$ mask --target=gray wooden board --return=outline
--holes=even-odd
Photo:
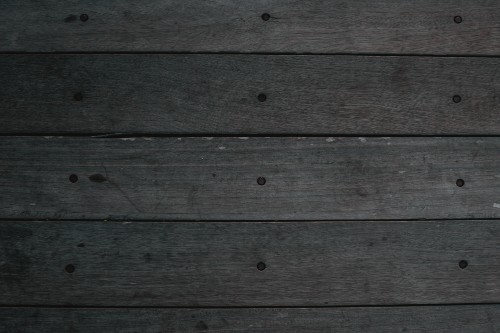
[[[107,222],[100,221],[22,222],[0,222],[0,305],[145,306],[305,306],[482,303],[496,303],[500,301],[500,220],[469,221],[450,220],[446,221],[392,221],[278,222]],[[73,273],[66,273],[66,265],[74,265]],[[264,270],[256,269],[260,261],[266,265]],[[462,270],[459,263],[467,260],[468,266]]]
[[[152,0],[139,2],[118,0],[101,1],[87,0],[54,0],[32,1],[4,0],[0,2],[0,51],[13,51],[18,52],[85,51],[212,52],[268,52],[377,53],[493,55],[500,55],[500,25],[498,18],[500,2],[490,0],[430,0],[412,1],[390,0],[360,0],[356,1],[328,0],[300,1],[294,0],[216,1]],[[462,16],[462,23],[456,24],[454,16]],[[264,12],[271,16],[267,22],[262,19]],[[84,22],[79,18],[85,13],[89,19]]]
[[[472,135],[500,134],[500,119],[497,115],[500,85],[500,59],[492,58],[337,56],[203,55],[1,55],[0,60],[0,98],[2,105],[0,116],[0,134],[69,133],[220,134],[338,134]],[[268,98],[263,102],[259,101],[258,96],[263,93]],[[461,97],[460,104],[453,101],[455,94]],[[83,100],[78,101],[73,98],[79,92]]]
[[[500,138],[492,137],[272,137],[176,137],[100,138],[78,137],[0,137],[0,218],[31,219],[236,220],[322,220],[486,218],[500,218]],[[265,185],[258,185],[258,177],[265,177]],[[458,178],[466,182],[462,188],[456,185]],[[79,178],[74,184],[69,179],[73,173]]]
[[[0,329],[4,332],[28,332],[49,333],[58,332],[105,333],[113,332],[126,333],[222,332],[328,332],[345,333],[349,332],[396,333],[404,332],[475,333],[497,333],[500,329],[500,305],[474,305],[472,306],[437,306],[334,308],[275,308],[205,309],[67,309],[35,308],[0,308]]]

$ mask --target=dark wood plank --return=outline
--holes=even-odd
[[[78,133],[213,134],[381,134],[444,135],[463,134],[474,135],[500,134],[500,118],[493,112],[499,103],[500,78],[499,74],[500,59],[490,58],[369,57],[341,56],[171,55],[2,55],[0,59],[0,98],[2,105],[0,133]],[[265,102],[259,101],[259,94],[266,94]],[[460,96],[460,103],[454,102],[454,96]]]
[[[382,221],[354,222],[161,222],[10,222],[0,222],[0,305],[151,306],[306,306],[478,303],[496,303],[500,301],[500,220],[472,221],[441,221],[386,222]]]
[[[398,53],[437,54],[500,54],[500,24],[497,18],[500,7],[499,1],[483,0],[423,0],[419,1],[383,0],[359,0],[355,1],[329,0],[299,1],[294,0],[218,1],[156,0],[138,3],[132,1],[114,0],[103,2],[88,0],[47,0],[32,2],[12,0],[3,0],[0,4],[0,51],[34,52],[68,51],[107,51],[246,52]],[[269,20],[263,20],[263,13],[269,14]],[[461,24],[456,22],[455,16],[461,16]]]
[[[372,138],[284,137],[279,138],[245,137],[121,138],[51,137],[1,137],[0,142],[0,183],[1,189],[0,218],[55,219],[226,220],[434,219],[455,218],[500,218],[500,138],[492,137],[439,138],[427,137]],[[265,177],[265,185],[258,185],[258,177]],[[70,177],[74,173],[79,181],[72,183]],[[456,186],[459,179],[464,181],[464,187]]]
[[[0,308],[0,329],[4,332],[36,332],[40,333],[71,332],[107,333],[112,332],[128,333],[137,332],[302,332],[336,332],[340,333],[355,332],[395,332],[483,333],[500,331],[500,305],[475,305],[473,306],[449,306],[354,308],[288,308],[194,309],[63,309],[37,308]]]

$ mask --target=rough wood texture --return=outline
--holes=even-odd
[[[0,222],[0,264],[0,305],[160,306],[305,306],[470,303],[496,303],[500,301],[500,221],[489,221],[333,222],[210,222],[68,222]],[[468,266],[462,270],[459,263],[467,260]],[[73,265],[74,272],[66,273],[67,265]],[[256,269],[260,262],[266,265],[264,270]]]
[[[441,138],[363,138],[258,138],[254,137],[226,138],[152,138],[4,137],[0,140],[0,183],[1,189],[0,218],[57,219],[224,220],[432,219],[455,218],[500,218],[500,138],[491,137]],[[258,177],[265,177],[265,185],[258,185]],[[465,186],[457,187],[457,179],[464,180]]]
[[[104,333],[117,332],[121,333],[198,332],[309,332],[318,332],[355,333],[361,332],[398,333],[404,332],[469,333],[497,333],[500,329],[500,305],[475,305],[467,306],[385,307],[373,308],[285,308],[227,309],[53,309],[31,308],[0,308],[0,330],[7,332],[29,332],[48,333],[59,332]]]
[[[4,55],[0,57],[0,98],[2,105],[0,133],[118,133],[177,134],[201,133],[210,134],[383,134],[430,135],[477,134],[500,134],[500,118],[493,112],[499,103],[500,78],[498,71],[500,59],[490,58],[368,57],[342,56],[181,55]],[[453,102],[454,95],[460,96],[460,103]],[[263,103],[258,96],[262,93],[267,97]]]
[[[300,1],[296,0],[216,1],[154,0],[138,2],[118,0],[101,1],[87,0],[55,0],[31,1],[3,0],[0,4],[0,51],[34,52],[69,51],[107,51],[244,52],[402,53],[421,54],[500,54],[500,24],[497,18],[500,7],[499,1],[485,0],[430,0],[412,1],[390,0],[360,0],[356,1],[328,0]],[[461,16],[462,22],[456,24],[454,16]],[[265,21],[261,16],[265,13],[269,14],[269,20]]]

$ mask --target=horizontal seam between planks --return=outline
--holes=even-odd
[[[293,306],[100,306],[84,305],[80,306],[76,305],[46,305],[24,304],[20,305],[12,304],[0,304],[0,308],[40,308],[63,309],[290,309],[313,308],[384,308],[428,307],[434,307],[447,306],[451,307],[468,306],[487,306],[489,305],[500,306],[500,303],[496,302],[487,302],[485,303],[443,303],[403,304],[373,305],[352,305],[310,306],[303,305]]]
[[[239,220],[235,219],[197,220],[188,219],[184,220],[180,219],[111,219],[67,219],[37,218],[33,219],[13,218],[0,218],[0,223],[5,222],[58,222],[100,222],[104,223],[113,222],[135,222],[140,223],[144,222],[161,223],[295,223],[299,222],[312,223],[316,222],[321,223],[330,222],[334,223],[343,222],[427,222],[466,221],[470,222],[493,221],[500,221],[500,218],[450,218],[452,219],[442,218],[416,219],[320,219],[306,220],[302,219],[296,220],[272,220],[268,219],[260,220]]]
[[[223,138],[245,137],[260,138],[295,138],[299,137],[314,138],[325,138],[327,137],[340,138],[344,137],[349,138],[363,137],[370,138],[438,138],[444,137],[457,138],[477,138],[500,137],[500,134],[425,134],[421,135],[409,134],[366,134],[362,133],[350,134],[326,134],[322,133],[316,134],[291,133],[281,134],[268,134],[230,133],[226,134],[206,133],[184,133],[180,134],[130,133],[59,133],[61,132],[33,133],[15,132],[13,133],[0,133],[0,137],[15,137],[20,138],[25,137],[29,138],[36,137],[77,137],[99,139],[140,138],[194,138],[212,137]]]
[[[462,58],[499,58],[500,54],[496,55],[484,54],[432,54],[408,53],[404,54],[396,53],[325,53],[320,52],[316,53],[308,52],[302,52],[298,53],[290,52],[228,52],[224,51],[218,52],[208,52],[202,51],[198,52],[182,51],[52,51],[48,52],[30,51],[23,52],[17,51],[1,51],[0,55],[148,55],[208,55],[261,55],[284,56],[349,56],[372,57],[427,57],[431,58],[438,57],[449,58],[447,57]]]

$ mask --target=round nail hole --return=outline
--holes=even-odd
[[[455,16],[454,18],[454,22],[458,24],[462,23],[463,20],[461,16]]]
[[[453,96],[453,102],[456,103],[460,103],[462,100],[461,96],[457,95]]]
[[[465,260],[461,260],[459,263],[459,267],[462,269],[464,269],[468,266],[468,262]]]
[[[83,96],[82,93],[75,93],[74,96],[74,100],[77,101],[81,101],[83,100]]]
[[[259,185],[265,185],[266,183],[266,178],[262,177],[258,177],[257,182]]]
[[[261,20],[267,21],[271,18],[270,14],[266,13],[264,13],[265,14],[262,14],[261,18],[263,19]]]
[[[261,102],[265,102],[267,100],[267,96],[264,94],[259,94],[258,96],[258,100]]]
[[[72,183],[76,183],[78,180],[78,176],[75,174],[71,174],[69,177],[70,182]]]
[[[266,269],[266,264],[262,262],[259,262],[257,265],[257,269],[260,271],[262,271]]]
[[[67,265],[66,264],[65,270],[67,273],[72,274],[75,270],[75,266],[71,264]]]
[[[89,17],[87,14],[82,14],[80,15],[80,19],[83,23],[84,22],[88,21]]]
[[[456,185],[459,187],[463,187],[465,183],[463,179],[459,179],[456,181]]]

